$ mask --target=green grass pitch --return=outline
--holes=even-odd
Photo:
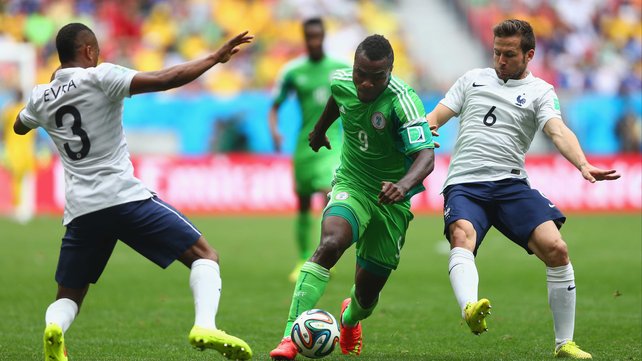
[[[474,337],[461,322],[458,309],[447,275],[447,245],[441,234],[442,220],[436,215],[417,215],[410,227],[399,270],[394,272],[382,294],[376,312],[364,322],[364,350],[359,360],[552,360],[553,342],[553,324],[547,302],[544,265],[495,231],[489,233],[477,259],[480,276],[480,296],[489,298],[493,304],[488,333]],[[111,361],[148,360],[223,360],[217,352],[200,352],[189,347],[187,336],[193,321],[193,306],[188,281],[188,269],[177,263],[163,271],[124,245],[119,243],[99,283],[91,287],[80,314],[65,336],[71,360]],[[575,340],[598,360],[641,360],[641,252],[641,215],[571,215],[562,231],[575,269],[578,295]],[[194,221],[221,255],[223,290],[217,321],[219,327],[246,340],[253,347],[255,360],[269,360],[268,353],[280,340],[292,290],[286,276],[295,262],[292,235],[293,217],[248,217],[194,217]],[[63,229],[58,218],[38,218],[25,227],[0,218],[0,360],[22,361],[42,360],[42,336],[45,309],[55,296],[56,287],[53,278]],[[340,303],[349,294],[354,267],[354,248],[342,258],[318,306],[338,315]],[[338,351],[326,360],[347,360]]]

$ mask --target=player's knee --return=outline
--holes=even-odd
[[[320,264],[326,267],[331,267],[338,261],[344,252],[349,246],[351,242],[335,234],[324,234],[319,245],[313,255],[311,260]]]
[[[219,259],[219,255],[217,251],[202,237],[203,242],[197,242],[193,247],[196,254],[199,259],[207,259],[212,260],[218,263]]]
[[[550,267],[556,267],[565,265],[569,263],[568,248],[566,243],[560,238],[551,243],[547,250],[546,255],[545,263]]]
[[[459,247],[471,250],[474,249],[475,244],[474,239],[466,230],[466,229],[462,227],[455,226],[450,228],[450,242],[452,248]]]
[[[219,255],[217,251],[212,247],[209,244],[202,235],[195,244],[194,244],[179,257],[179,260],[187,266],[190,267],[193,262],[199,259],[208,259],[218,263],[219,261]]]

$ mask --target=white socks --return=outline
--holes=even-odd
[[[46,310],[45,321],[46,325],[53,323],[59,325],[62,329],[63,333],[66,332],[71,325],[76,316],[78,312],[78,306],[73,300],[66,298],[61,298],[52,303]]]
[[[557,267],[546,267],[548,296],[549,305],[553,314],[555,336],[556,346],[559,346],[573,339],[576,298],[576,293],[573,268],[570,262],[568,265]]]
[[[548,299],[553,316],[556,346],[563,344],[573,339],[576,297],[574,274],[572,264],[558,267],[546,267]],[[450,251],[449,264],[449,275],[451,284],[463,316],[465,307],[468,302],[476,302],[478,298],[478,288],[479,278],[473,253],[461,247],[455,247]]]
[[[479,278],[477,269],[475,263],[475,258],[472,252],[464,248],[456,247],[450,250],[449,265],[449,278],[458,303],[462,312],[462,317],[464,317],[464,308],[468,302],[476,302],[478,299],[478,290]]]
[[[192,262],[190,277],[190,285],[193,294],[195,306],[195,324],[193,325],[209,329],[216,329],[215,318],[217,313],[221,290],[222,283],[220,275],[219,265],[214,261],[207,259],[200,259]]]

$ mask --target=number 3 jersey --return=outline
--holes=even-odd
[[[498,78],[493,68],[471,70],[458,79],[440,102],[459,116],[459,132],[452,156],[444,189],[449,185],[474,182],[493,181],[509,178],[528,178],[524,166],[525,156],[537,131],[541,130],[549,119],[561,117],[559,102],[553,86],[529,73],[524,79],[504,81]]]
[[[94,68],[69,68],[59,69],[51,83],[35,86],[29,101],[20,114],[20,119],[25,126],[34,129],[40,126],[49,134],[58,150],[64,170],[65,178],[65,208],[63,224],[67,224],[75,217],[112,206],[151,197],[152,193],[134,176],[122,124],[123,98],[129,96],[129,88],[136,71],[108,63],[103,63]]]
[[[358,99],[351,70],[336,70],[331,81],[331,92],[338,107],[344,131],[344,140],[341,156],[341,164],[336,173],[336,182],[353,185],[375,195],[380,191],[382,181],[396,182],[404,176],[412,164],[411,154],[425,148],[435,148],[432,136],[425,118],[425,111],[422,103],[415,91],[393,75],[387,87],[374,101],[367,103],[362,102]],[[406,199],[424,190],[423,184],[419,184],[407,192]]]

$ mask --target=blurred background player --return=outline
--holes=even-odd
[[[309,148],[307,137],[321,114],[330,94],[330,77],[335,70],[349,67],[344,62],[327,56],[323,48],[325,32],[322,18],[312,18],[303,22],[303,33],[307,55],[293,60],[284,67],[276,85],[276,95],[269,113],[269,127],[276,150],[281,152],[283,145],[283,139],[278,127],[278,110],[291,91],[295,92],[301,112],[301,123],[293,156],[294,183],[298,202],[298,213],[295,226],[295,235],[299,259],[294,269],[289,276],[290,282],[296,282],[302,264],[312,255],[311,232],[312,218],[310,214],[313,194],[320,192],[326,194],[330,191],[332,178],[335,170],[339,166],[342,138],[340,122],[335,122],[328,130],[328,135],[334,142],[334,149],[321,149],[316,153]]]
[[[35,205],[35,174],[36,156],[35,152],[37,132],[33,132],[21,137],[13,132],[13,125],[18,114],[24,106],[22,92],[18,90],[14,90],[12,100],[5,108],[2,114],[3,125],[4,155],[4,160],[11,177],[11,199],[14,219],[20,223],[26,223],[33,218]]]
[[[295,286],[282,340],[270,354],[273,360],[293,360],[298,352],[290,337],[293,321],[304,311],[313,309],[325,291],[331,269],[349,247],[356,243],[356,272],[350,296],[342,302],[340,317],[340,347],[343,354],[360,355],[363,345],[360,321],[371,315],[377,304],[379,296],[392,271],[397,268],[407,229],[413,216],[410,210],[410,197],[424,190],[422,182],[432,172],[434,165],[434,146],[425,116],[423,104],[413,89],[392,74],[394,59],[393,49],[387,39],[380,35],[371,35],[361,42],[355,51],[353,70],[336,71],[331,80],[331,94],[322,115],[309,135],[309,145],[315,152],[322,147],[330,148],[330,140],[325,131],[340,117],[343,123],[345,136],[340,166],[337,170],[330,200],[324,211],[320,243],[313,255],[302,267]]]
[[[616,171],[597,168],[588,162],[575,135],[562,121],[559,101],[553,86],[532,74],[527,68],[535,53],[535,34],[527,21],[511,19],[503,21],[494,27],[494,68],[474,69],[461,76],[427,118],[431,126],[439,127],[458,114],[460,127],[443,190],[444,200],[444,232],[451,245],[448,269],[451,284],[463,316],[474,335],[487,331],[486,320],[491,305],[487,298],[478,299],[478,273],[475,262],[475,256],[488,230],[493,226],[515,243],[545,262],[549,304],[553,315],[555,338],[554,356],[578,359],[593,358],[573,342],[576,296],[574,271],[569,258],[567,246],[559,231],[566,218],[548,198],[530,186],[524,165],[525,156],[537,131],[542,130],[551,140],[560,153],[579,170],[584,178],[592,183],[597,181],[619,179]]]
[[[154,72],[139,72],[109,63],[98,64],[100,49],[93,31],[81,23],[70,23],[61,28],[56,37],[60,66],[50,83],[35,87],[26,106],[17,116],[14,126],[15,133],[24,135],[41,126],[49,135],[57,147],[65,173],[65,209],[63,223],[67,229],[62,241],[56,276],[58,290],[55,301],[46,309],[44,339],[45,361],[64,361],[68,359],[63,336],[74,320],[91,283],[96,283],[103,271],[118,239],[161,267],[166,268],[176,259],[191,269],[190,282],[195,304],[195,322],[188,338],[193,347],[214,349],[230,359],[250,359],[252,352],[246,342],[217,329],[215,320],[220,297],[221,283],[217,253],[191,222],[177,210],[159,198],[135,177],[122,126],[123,99],[132,95],[176,88],[192,81],[217,64],[226,62],[239,51],[238,46],[251,42],[253,37],[244,32],[227,41],[215,52],[199,59]]]

